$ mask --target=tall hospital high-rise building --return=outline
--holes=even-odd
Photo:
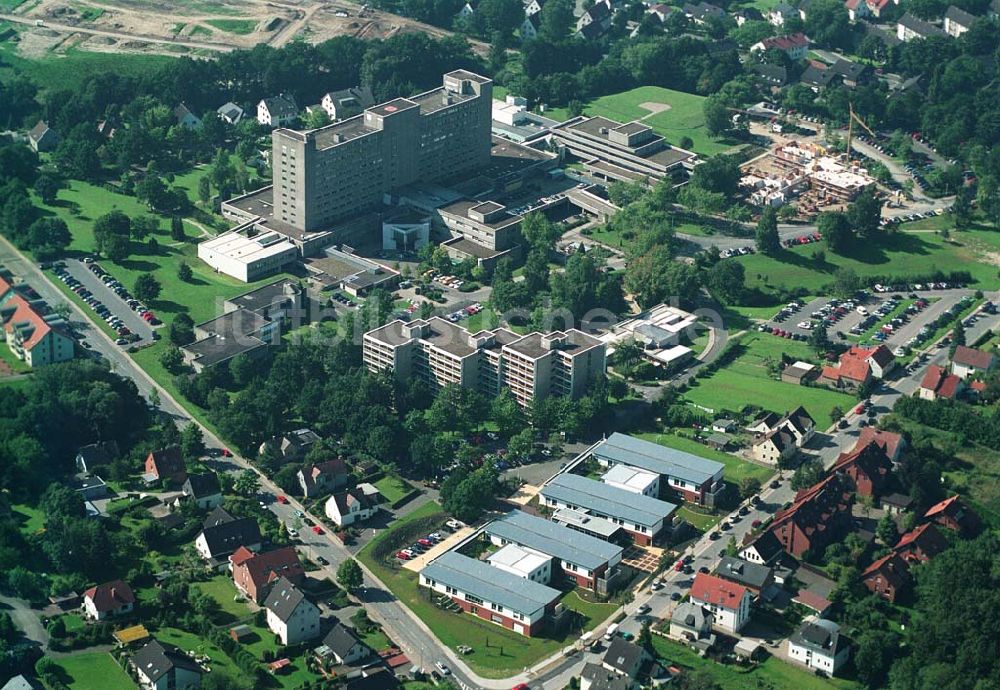
[[[432,182],[455,177],[490,164],[492,80],[460,69],[443,75],[443,86],[409,98],[400,98],[369,108],[360,115],[314,130],[302,131],[280,128],[272,133],[273,194],[273,218],[304,232],[320,230],[380,205],[384,195],[414,182]]]

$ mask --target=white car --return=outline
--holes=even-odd
[[[651,607],[647,604],[643,604],[638,607],[637,612],[638,614],[643,615],[648,613],[651,611]]]
[[[802,329],[804,330],[808,330],[812,329],[813,325],[808,321],[804,321],[797,324],[797,327]]]
[[[447,665],[440,661],[436,661],[435,666],[436,668],[442,676],[448,676],[451,674],[451,670]]]

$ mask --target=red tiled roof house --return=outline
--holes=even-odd
[[[910,585],[911,579],[907,564],[902,558],[895,553],[891,553],[874,562],[862,573],[861,578],[864,585],[873,593],[894,603],[898,596]]]
[[[824,366],[817,382],[838,388],[855,389],[867,384],[871,379],[883,379],[895,366],[895,358],[887,347],[882,345],[872,348],[853,346],[841,355],[837,366]]]
[[[881,446],[873,441],[857,450],[843,454],[838,458],[833,468],[833,472],[840,473],[850,478],[858,495],[867,496],[880,496],[888,483],[892,467],[891,461]]]
[[[839,475],[833,474],[809,488],[798,492],[792,505],[778,512],[768,529],[778,540],[786,552],[798,558],[807,551],[819,553],[832,543],[839,540],[853,528],[851,509],[853,499],[845,480]]]
[[[180,448],[176,446],[171,446],[166,448],[151,452],[147,457],[145,463],[145,474],[149,479],[156,480],[170,479],[182,483],[186,478],[186,471]]]
[[[742,629],[750,617],[750,610],[753,594],[745,587],[714,575],[698,573],[691,588],[690,601],[707,609],[714,614],[715,626],[731,633],[735,633]]]
[[[254,602],[260,604],[265,600],[272,586],[280,577],[284,577],[297,586],[304,580],[305,572],[294,547],[285,547],[262,553],[257,553],[241,545],[229,558],[231,564],[234,583],[239,590]]]
[[[83,605],[86,616],[93,620],[103,620],[128,613],[133,610],[136,599],[129,585],[121,580],[115,580],[92,587],[83,593]]]
[[[930,508],[924,515],[925,519],[930,520],[941,526],[961,533],[967,536],[975,535],[981,529],[981,522],[979,516],[965,505],[957,494],[938,503]]]
[[[922,563],[926,562],[945,550],[948,546],[947,542],[937,529],[930,523],[925,523],[903,535],[893,548],[893,552],[909,563],[917,562]]]
[[[995,361],[993,354],[980,350],[960,345],[956,349],[952,358],[951,373],[963,379],[980,376],[987,373],[993,368]]]
[[[950,373],[944,368],[937,365],[930,365],[927,370],[920,386],[919,395],[921,399],[933,401],[940,398],[949,399],[956,399],[966,386],[960,377]]]

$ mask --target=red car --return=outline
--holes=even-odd
[[[397,552],[396,557],[401,560],[410,560],[410,556],[404,552],[400,551],[401,552]]]
[[[862,404],[857,405],[855,409],[854,410],[855,414],[861,414],[865,411],[866,407],[864,403],[860,403]]]
[[[425,538],[417,539],[417,543],[428,548],[433,546],[434,544],[435,543],[430,540]]]
[[[280,503],[283,504],[287,504],[289,503],[287,498],[283,495],[279,495],[276,500]]]
[[[529,686],[524,683],[520,683],[518,684],[511,689],[513,690],[530,690]]]
[[[232,457],[232,455],[231,451],[227,448],[223,448],[222,451],[222,456],[225,457]]]
[[[324,531],[321,526],[317,525],[315,525],[311,528],[314,533],[318,535],[323,535]]]
[[[682,571],[684,567],[684,564],[683,560],[678,560],[674,565],[674,570],[678,572]]]

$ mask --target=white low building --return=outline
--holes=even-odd
[[[537,552],[514,544],[507,544],[486,559],[491,566],[525,579],[544,584],[548,584],[551,580],[553,559]]]
[[[821,619],[806,620],[799,629],[789,639],[788,653],[790,658],[812,669],[834,675],[846,664],[850,656],[850,643],[840,632],[839,626],[832,621]]]
[[[290,263],[296,260],[298,253],[296,246],[287,238],[273,231],[265,231],[251,237],[247,233],[247,229],[236,229],[198,244],[198,257],[218,272],[223,273],[244,282],[252,282],[280,271]]]
[[[602,477],[603,483],[634,493],[657,498],[659,494],[659,475],[622,464],[618,464],[611,467]]]

